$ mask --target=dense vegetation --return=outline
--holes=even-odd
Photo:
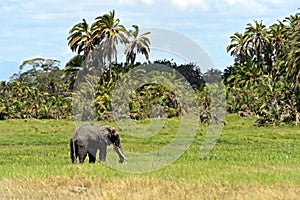
[[[139,27],[134,24],[130,30],[126,29],[116,17],[115,12],[113,11],[96,18],[90,26],[85,20],[75,25],[70,31],[68,38],[68,46],[77,54],[66,63],[64,69],[60,69],[60,62],[53,59],[36,58],[25,61],[20,67],[22,71],[12,76],[10,82],[1,82],[0,87],[0,119],[24,118],[53,119],[73,119],[73,108],[72,95],[76,82],[77,72],[86,70],[82,66],[92,66],[103,73],[97,84],[97,88],[95,92],[95,112],[98,119],[111,119],[111,94],[117,80],[131,69],[139,65],[148,66],[150,53],[150,41],[147,36],[152,33],[139,33]],[[265,124],[299,123],[300,102],[300,67],[299,62],[300,50],[300,16],[298,12],[266,28],[262,21],[247,24],[244,34],[237,32],[231,37],[231,41],[226,50],[235,58],[234,64],[226,68],[223,73],[212,69],[204,74],[200,71],[200,67],[191,63],[180,65],[167,60],[162,60],[152,62],[166,65],[180,72],[193,87],[197,96],[201,114],[209,112],[210,97],[209,84],[212,84],[222,76],[227,91],[227,112],[238,113],[245,116],[259,116],[258,125]],[[168,117],[178,116],[180,112],[180,107],[174,98],[174,94],[167,88],[153,84],[141,87],[132,97],[130,105],[131,117],[137,119],[149,117],[149,108],[153,105],[159,104],[166,110]],[[126,63],[120,63],[117,59],[117,44],[125,45]],[[148,62],[142,63],[136,63],[136,58],[139,53],[143,54]],[[101,58],[95,59],[90,52],[101,51]]]
[[[292,15],[266,28],[262,21],[256,21],[247,25],[244,33],[236,32],[231,38],[231,43],[227,46],[227,50],[235,59],[235,63],[224,71],[224,83],[227,85],[228,107],[229,112],[236,112],[240,111],[247,115],[257,115],[261,117],[257,124],[279,124],[283,122],[290,122],[299,123],[300,99],[300,86],[299,82],[300,78],[300,17],[299,13]]]

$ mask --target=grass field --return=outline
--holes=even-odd
[[[268,127],[258,127],[252,126],[254,119],[246,119],[233,115],[229,115],[225,126],[216,146],[205,159],[199,160],[199,149],[207,130],[206,126],[200,125],[196,136],[191,146],[177,161],[162,169],[153,172],[133,174],[120,171],[108,167],[100,163],[92,164],[70,164],[69,151],[69,139],[75,128],[74,122],[70,121],[40,120],[16,120],[0,121],[0,199],[72,199],[76,197],[80,199],[299,199],[300,195],[300,127],[294,126]],[[145,152],[155,149],[159,149],[171,140],[179,123],[179,119],[169,119],[160,133],[150,138],[140,139],[121,133],[123,147],[124,151]],[[146,125],[150,120],[138,122]],[[115,125],[108,121],[107,124]]]

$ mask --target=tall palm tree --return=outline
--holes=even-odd
[[[127,36],[127,31],[124,26],[120,24],[120,19],[115,19],[115,11],[113,10],[108,13],[98,17],[96,17],[95,21],[92,25],[92,29],[93,39],[97,41],[99,41],[100,48],[103,58],[108,60],[110,68],[111,70],[111,65],[113,60],[113,58],[116,63],[117,61],[117,45],[120,43],[125,43],[128,41]]]
[[[273,76],[273,72],[277,72],[278,73],[282,67],[282,61],[285,53],[283,48],[285,43],[286,43],[287,38],[286,37],[286,27],[281,21],[277,21],[279,22],[270,26],[268,30],[268,35],[266,36],[268,39],[264,46],[264,60],[267,67],[268,75]],[[277,67],[277,70],[274,69]]]
[[[85,21],[87,20],[83,19],[83,22],[77,24],[69,31],[68,44],[70,46],[71,50],[80,54],[83,52],[83,55],[86,57],[88,55],[91,50],[93,50],[95,45],[94,46],[95,41],[92,36],[92,31],[90,25]]]
[[[278,24],[272,24],[274,25],[270,26],[269,33],[270,38],[272,43],[274,52],[273,52],[275,57],[276,57],[280,56],[283,52],[283,46],[286,41],[286,31],[287,27],[281,22],[280,23],[280,20]]]
[[[295,80],[295,87],[296,87],[300,88],[300,84],[299,86],[300,80],[300,33],[300,13],[299,13],[294,16],[290,16],[287,20],[290,24],[289,31],[289,39],[288,48],[289,50],[287,54],[288,65],[287,68],[287,75],[291,80]]]
[[[227,48],[226,47],[227,52],[230,52],[231,56],[234,56],[238,62],[239,60],[240,62],[241,63],[245,63],[243,62],[247,61],[250,51],[248,44],[248,39],[247,35],[237,32],[232,36],[230,37],[231,41]]]
[[[140,35],[139,34],[139,28],[137,25],[133,25],[131,26],[135,29],[129,31],[130,37],[132,37],[132,39],[126,46],[125,52],[126,58],[126,62],[131,64],[133,65],[136,59],[136,57],[138,53],[143,53],[141,54],[145,55],[146,60],[149,61],[150,45],[150,39],[145,36],[151,33],[149,32],[144,33]]]
[[[258,67],[262,68],[263,64],[263,53],[264,46],[268,41],[267,35],[267,31],[266,26],[262,24],[262,21],[259,22],[255,20],[254,23],[255,24],[249,23],[247,25],[245,34],[249,37],[248,43],[250,43],[253,48],[253,56],[255,56]]]

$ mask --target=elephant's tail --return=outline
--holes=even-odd
[[[76,163],[76,150],[75,141],[72,139],[70,139],[70,153],[71,161],[72,163]]]

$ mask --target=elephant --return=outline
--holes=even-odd
[[[103,126],[87,125],[83,125],[76,129],[72,136],[70,140],[70,155],[72,164],[77,162],[77,157],[79,157],[79,162],[83,164],[87,154],[89,157],[89,163],[95,163],[96,159],[96,154],[99,149],[100,151],[99,156],[99,160],[103,162],[106,160],[107,146],[113,144],[115,152],[119,155],[119,163],[123,163],[125,158],[123,151],[121,146],[120,137],[118,133],[114,127],[102,125]]]

